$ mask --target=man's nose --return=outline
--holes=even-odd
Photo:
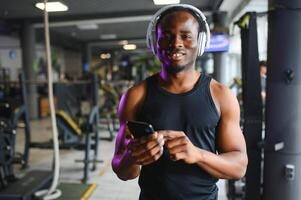
[[[171,41],[170,44],[170,46],[177,48],[179,47],[183,47],[183,41],[181,37],[179,36],[174,36]]]

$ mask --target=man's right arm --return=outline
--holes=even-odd
[[[126,121],[133,120],[137,120],[137,113],[139,113],[142,105],[144,101],[146,90],[145,86],[147,85],[143,81],[142,83],[132,88],[125,94],[123,96],[120,103],[118,111],[120,122],[120,128],[118,134],[116,138],[116,143],[114,156],[112,162],[112,167],[114,171],[120,179],[124,180],[133,179],[140,175],[140,165],[147,165],[157,161],[161,157],[163,153],[163,149],[164,141],[163,135],[157,132],[138,138],[134,139],[131,133],[127,130]]]
[[[132,158],[130,150],[127,147],[132,138],[132,136],[127,129],[126,121],[131,120],[135,120],[140,107],[142,102],[144,98],[144,84],[139,85],[135,86],[127,91],[122,97],[119,105],[118,112],[119,119],[120,123],[120,127],[116,139],[114,156],[112,160],[112,168],[119,178],[123,180],[133,179],[140,175],[140,165],[136,164],[136,161]]]
[[[134,161],[130,155],[130,151],[126,146],[128,145],[126,145],[129,141],[126,131],[126,126],[124,122],[122,122],[116,140],[115,151],[114,156],[112,160],[112,168],[119,178],[123,180],[127,180],[136,178],[140,173],[140,166],[136,164],[135,159]]]

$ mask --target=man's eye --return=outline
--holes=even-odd
[[[185,34],[181,36],[183,37],[181,38],[186,39],[191,39],[193,37],[190,35]]]

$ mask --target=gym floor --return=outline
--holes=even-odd
[[[91,200],[133,200],[138,199],[139,194],[138,179],[124,182],[124,181],[119,180],[112,170],[110,162],[114,151],[114,142],[103,140],[101,140],[99,144],[99,159],[104,162],[99,163],[96,171],[90,173],[89,183],[94,183],[98,186],[96,188],[88,199]],[[79,162],[75,162],[75,160],[83,159],[84,155],[84,151],[68,150],[61,150],[60,155],[61,167],[60,182],[66,182],[79,183],[83,175],[83,164]],[[52,150],[30,149],[29,168],[21,171],[16,168],[16,172],[21,175],[28,170],[38,169],[39,170],[47,170],[51,169],[52,159]],[[31,122],[32,141],[38,142],[39,141],[48,141],[51,137],[51,131],[50,118],[40,120]],[[24,138],[23,129],[19,128],[17,131],[17,140],[16,151],[21,152],[24,146]],[[218,183],[219,191],[219,200],[226,200],[225,189],[225,181],[221,179]],[[109,133],[105,130],[100,130],[100,137],[108,137]]]

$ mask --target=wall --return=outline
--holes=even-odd
[[[11,80],[17,80],[18,78],[18,72],[22,67],[22,54],[20,47],[20,43],[19,39],[13,37],[5,36],[0,35],[0,68],[7,68],[9,71]]]

